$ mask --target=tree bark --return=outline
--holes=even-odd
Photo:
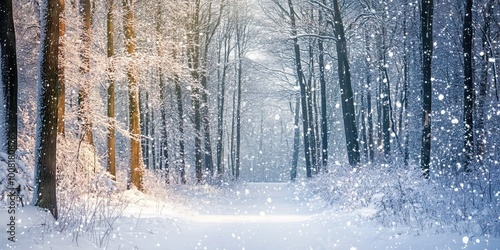
[[[60,11],[59,20],[59,45],[58,74],[59,80],[58,97],[59,95],[58,102],[58,133],[63,136],[65,135],[65,123],[64,119],[65,111],[65,39],[66,27],[65,22],[66,24],[65,15],[65,0],[59,0],[59,7]]]
[[[195,167],[196,179],[198,183],[202,183],[203,179],[203,170],[202,165],[203,161],[201,125],[201,96],[199,83],[200,77],[199,73],[200,47],[199,49],[200,41],[200,0],[195,0],[194,12],[191,18],[188,36],[188,62],[191,72],[191,76],[194,82],[192,89],[192,103],[194,115],[194,120],[195,136],[194,140],[195,152]]]
[[[477,158],[479,163],[483,165],[484,161],[486,148],[487,137],[485,128],[486,118],[486,101],[488,94],[489,68],[488,64],[491,56],[490,34],[491,28],[491,20],[493,16],[493,4],[494,0],[488,0],[487,4],[483,12],[483,19],[481,40],[484,54],[481,59],[481,78],[479,84],[477,111],[477,121],[476,125],[477,135]]]
[[[236,141],[235,162],[235,180],[239,179],[241,159],[240,160],[241,140],[241,106],[242,84],[242,43],[240,31],[239,32],[238,27],[236,33],[237,39],[236,43],[237,51],[238,62],[237,75],[237,92],[236,125]]]
[[[343,24],[337,0],[333,0],[335,32],[338,38],[336,43],[338,62],[338,70],[341,93],[344,126],[346,137],[346,144],[349,163],[352,167],[358,165],[360,161],[360,156],[356,123],[355,116],[354,101],[354,97],[351,82],[350,68],[347,55],[347,46]]]
[[[324,55],[324,47],[322,39],[318,39],[318,48],[319,50],[318,54],[318,58],[320,82],[320,89],[321,93],[320,97],[321,107],[321,117],[320,121],[321,125],[321,141],[322,149],[321,153],[322,165],[323,171],[327,172],[328,154],[328,121],[327,117],[326,88],[325,70]],[[321,31],[319,35],[322,35]],[[319,21],[321,22],[322,17]],[[321,18],[321,11],[320,16]]]
[[[107,154],[107,160],[108,170],[114,180],[116,180],[116,163],[115,132],[115,96],[114,67],[113,63],[114,51],[114,13],[113,15],[114,7],[114,0],[108,0],[107,25],[107,55],[109,60],[109,64],[108,71],[109,75],[108,98],[108,106],[107,113],[109,120],[107,143],[108,147]]]
[[[296,179],[297,175],[297,169],[299,153],[300,143],[300,130],[299,126],[300,114],[300,98],[298,97],[297,96],[296,100],[294,112],[294,138],[292,159],[291,176],[291,180],[293,181]],[[291,102],[290,105],[291,107]]]
[[[472,14],[473,0],[466,0],[465,13],[463,28],[463,42],[462,44],[463,48],[464,70],[464,115],[463,119],[464,123],[464,170],[468,171],[471,163],[474,157],[474,147],[473,114],[475,98],[473,78],[472,57],[473,36],[472,23]]]
[[[307,100],[308,121],[310,145],[310,150],[312,170],[312,174],[317,174],[319,171],[317,163],[317,150],[316,129],[315,122],[316,124],[313,94],[313,84],[312,84],[314,73],[314,58],[313,47],[312,45],[313,41],[309,41],[309,46],[308,50],[309,54],[309,75],[306,86]]]
[[[300,55],[300,48],[298,43],[295,13],[293,5],[292,0],[288,0],[289,10],[289,14],[291,29],[291,36],[293,37],[295,58],[295,68],[297,76],[297,80],[300,87],[301,106],[302,114],[303,135],[305,156],[306,164],[306,177],[312,177],[311,154],[310,150],[309,127],[307,107],[307,98],[306,85],[304,81],[304,77]]]
[[[37,125],[35,155],[35,166],[34,195],[33,202],[35,205],[49,210],[57,221],[58,215],[56,191],[56,176],[57,172],[56,163],[56,149],[57,133],[58,111],[58,59],[59,27],[59,13],[58,0],[43,0],[41,8],[41,36],[39,56],[39,76],[38,85],[39,93],[37,117]]]
[[[145,191],[143,184],[143,168],[140,136],[141,136],[140,124],[139,95],[139,89],[136,76],[136,67],[132,60],[127,68],[129,103],[129,131],[131,136],[131,140],[130,144],[131,148],[130,168],[130,181],[139,191]],[[124,15],[124,30],[127,53],[129,57],[133,57],[135,52],[135,36],[134,25],[133,0],[122,0],[125,14]]]
[[[367,59],[365,64],[366,68],[365,74],[366,74],[366,94],[367,126],[367,137],[366,139],[367,143],[367,147],[369,158],[367,159],[370,163],[374,163],[374,158],[375,146],[373,132],[373,115],[372,108],[371,87],[372,83],[371,76],[371,69],[370,65],[371,57],[370,50],[371,52],[370,45],[370,37],[368,31],[369,27],[365,27],[365,48],[367,56]]]
[[[228,63],[231,50],[230,47],[230,39],[228,31],[223,39],[224,55],[223,54],[222,68],[222,72],[219,72],[219,81],[217,101],[218,103],[217,131],[217,143],[216,147],[217,167],[217,173],[220,177],[224,174],[223,155],[223,140],[224,132],[223,128],[224,124],[224,118],[225,96],[225,90],[226,72],[228,67]],[[220,57],[219,53],[218,62],[221,65]]]
[[[178,79],[176,77],[175,82],[175,90],[177,102],[177,107],[179,122],[179,149],[180,165],[179,169],[181,181],[182,184],[186,184],[185,167],[185,156],[184,135],[184,116],[183,111],[182,92],[180,84]]]
[[[16,52],[16,44],[15,29],[13,19],[12,0],[7,0],[0,3],[0,27],[2,27],[0,33],[0,72],[1,76],[0,81],[2,88],[3,96],[2,105],[5,109],[4,117],[1,118],[4,122],[0,137],[1,141],[1,145],[0,151],[10,155],[14,155],[17,148],[17,133],[18,107],[17,103],[18,89],[18,78]]]
[[[90,62],[91,40],[91,5],[90,0],[80,0],[79,12],[83,20],[82,34],[81,36],[83,44],[81,54],[82,65],[80,69],[83,76],[83,83],[80,87],[78,95],[79,113],[78,115],[81,122],[82,136],[82,140],[90,145],[93,145],[92,126],[90,111],[89,94],[91,82],[90,81]]]
[[[423,93],[422,133],[421,157],[420,162],[424,177],[428,179],[429,175],[431,152],[431,130],[432,96],[432,83],[431,79],[432,75],[432,64],[433,42],[433,31],[432,27],[434,7],[433,0],[422,0],[421,7],[422,5],[421,14],[421,34],[422,40],[423,62],[422,66],[423,76],[423,80],[422,85]]]

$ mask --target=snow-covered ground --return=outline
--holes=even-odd
[[[44,212],[32,206],[21,208],[17,211],[18,221],[16,232],[17,243],[7,241],[5,229],[0,238],[0,249],[96,249],[100,248],[113,249],[500,249],[500,239],[448,234],[421,233],[416,235],[403,228],[385,228],[368,218],[371,210],[361,210],[350,212],[342,212],[334,208],[319,205],[313,200],[296,196],[291,185],[284,183],[244,183],[231,188],[218,189],[201,186],[189,189],[180,187],[175,196],[162,200],[134,191],[127,191],[124,195],[125,200],[130,202],[120,217],[112,223],[114,230],[107,232],[97,228],[94,235],[88,232],[84,235],[54,230],[47,231],[45,224],[51,224],[45,218]],[[9,217],[6,210],[1,210],[0,215],[0,224],[6,226]]]

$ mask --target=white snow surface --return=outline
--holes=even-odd
[[[124,196],[130,203],[113,225],[114,230],[101,246],[87,237],[64,231],[46,230],[45,224],[50,224],[45,212],[31,205],[17,210],[17,225],[16,234],[17,242],[13,243],[7,240],[6,230],[2,230],[0,241],[0,249],[184,249],[379,249],[500,249],[500,239],[470,235],[423,233],[416,235],[408,232],[407,228],[384,228],[369,218],[367,209],[347,212],[315,203],[314,200],[296,196],[291,185],[286,183],[244,183],[228,188],[217,189],[200,186],[193,188],[178,188],[175,198],[158,199],[132,190],[125,192]],[[8,222],[8,214],[6,208],[0,208],[0,223],[3,229]]]

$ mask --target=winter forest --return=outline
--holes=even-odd
[[[0,249],[400,249],[500,249],[500,99],[499,94],[500,0],[0,0],[0,224]]]

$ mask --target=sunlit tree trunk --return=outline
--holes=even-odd
[[[83,20],[82,34],[81,36],[83,44],[81,54],[82,65],[80,69],[83,76],[83,82],[80,87],[78,95],[79,111],[79,119],[81,120],[82,138],[83,141],[93,146],[92,125],[90,113],[89,93],[91,81],[90,70],[90,62],[91,40],[91,4],[90,0],[80,0],[79,12]]]
[[[34,193],[33,204],[42,208],[48,209],[56,220],[58,217],[57,201],[56,192],[56,176],[57,172],[56,163],[56,148],[57,132],[58,110],[58,67],[59,23],[59,0],[43,0],[41,3],[41,36],[39,58],[38,101],[36,143],[35,148]]]
[[[130,171],[130,183],[140,190],[144,192],[143,179],[143,168],[141,146],[141,141],[139,101],[139,87],[137,82],[136,67],[132,59],[127,68],[128,85],[129,103],[129,130],[131,137],[130,148],[131,146]],[[126,49],[129,57],[133,57],[135,52],[135,38],[134,25],[133,0],[123,0],[124,14],[124,29]]]
[[[59,56],[58,61],[59,65],[58,72],[59,81],[58,96],[59,96],[58,101],[58,133],[63,136],[65,135],[65,123],[64,119],[65,111],[65,35],[66,31],[65,18],[65,0],[59,0],[59,7],[60,11],[59,20]]]
[[[108,99],[108,106],[107,112],[109,120],[107,143],[108,148],[107,153],[108,155],[107,160],[108,170],[111,175],[113,179],[116,179],[116,165],[115,130],[115,94],[114,71],[113,61],[114,53],[114,13],[113,15],[114,7],[114,0],[108,0],[107,25],[107,55],[109,60],[109,65],[108,70],[109,74]]]

